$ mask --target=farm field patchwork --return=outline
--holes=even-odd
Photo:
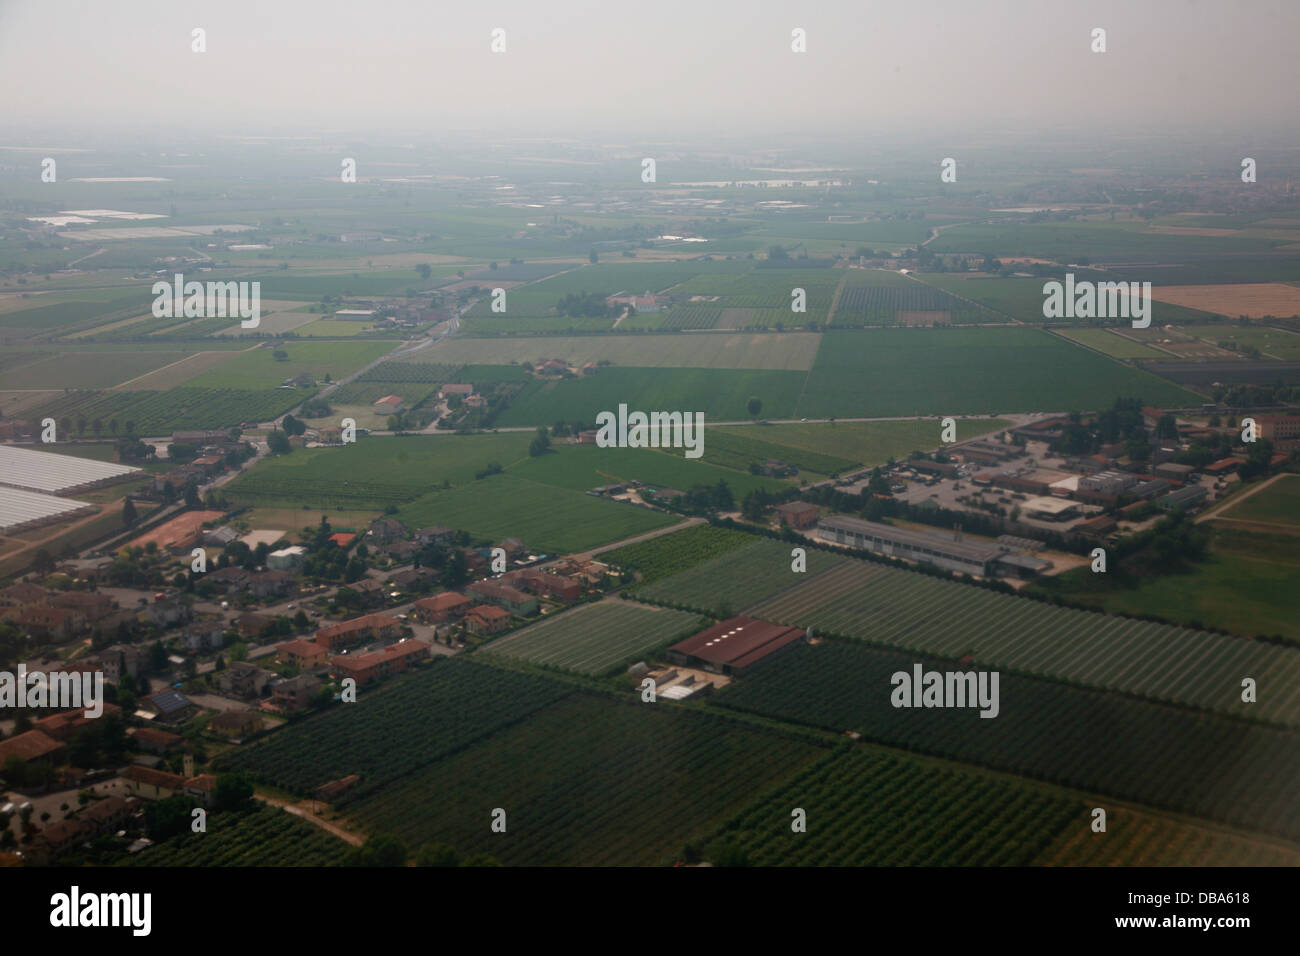
[[[571,693],[569,686],[544,678],[486,666],[461,658],[440,660],[360,694],[356,703],[338,706],[286,727],[251,745],[222,756],[217,765],[223,770],[246,773],[273,786],[307,795],[325,783],[355,773],[363,778],[347,795],[348,802],[386,787],[433,761],[486,736]]]
[[[1104,408],[1118,397],[1140,396],[1145,403],[1176,408],[1200,403],[1200,397],[1146,372],[1117,363],[1037,329],[983,328],[979,329],[882,329],[862,331],[827,332],[798,404],[798,414],[810,417],[865,417],[926,414],[945,415]]]
[[[1207,343],[1230,342],[1239,348],[1257,348],[1263,355],[1286,361],[1300,361],[1300,334],[1282,329],[1259,324],[1251,325],[1199,326],[1187,327],[1186,331]]]
[[[753,536],[747,533],[706,524],[698,524],[682,530],[604,552],[600,555],[601,560],[618,567],[631,567],[639,573],[641,585],[645,585],[727,553],[753,544]]]
[[[472,482],[475,474],[493,462],[507,466],[526,457],[531,434],[506,433],[489,435],[448,436],[370,436],[356,443],[336,447],[295,450],[292,454],[266,459],[226,487],[228,495],[235,501],[265,505],[279,502],[327,507],[366,508],[411,501],[446,482],[456,485]]]
[[[1180,285],[1154,285],[1151,296],[1157,300],[1192,309],[1235,318],[1242,316],[1250,318],[1300,316],[1300,289],[1281,282]]]
[[[136,435],[149,436],[168,434],[177,429],[216,429],[229,427],[231,423],[267,421],[279,416],[310,396],[313,392],[296,389],[247,389],[179,387],[163,391],[132,390],[110,391],[77,391],[54,394],[29,408],[26,413],[36,418],[52,417],[61,423],[82,416],[89,422],[99,419],[109,429],[113,420],[117,420],[125,433],[127,422],[133,422]]]
[[[507,470],[514,476],[578,491],[584,491],[616,482],[638,480],[655,489],[665,487],[686,491],[699,484],[712,485],[725,480],[737,502],[752,490],[761,489],[774,492],[785,489],[786,485],[781,479],[756,476],[746,471],[714,465],[706,429],[703,458],[687,460],[679,449],[600,448],[594,445],[553,445],[551,453],[522,461]]]
[[[297,342],[285,342],[275,350],[268,347],[240,353],[218,369],[201,374],[190,382],[197,387],[245,388],[251,389],[276,387],[286,380],[304,373],[322,381],[327,373],[334,379],[342,378],[382,356],[392,349],[396,343],[385,341],[347,342]],[[276,361],[274,351],[284,351],[287,355],[286,361]]]
[[[435,842],[455,847],[462,854],[487,853],[507,865],[658,865],[672,862],[684,844],[711,831],[756,790],[786,778],[824,750],[802,736],[760,729],[720,716],[665,706],[647,707],[632,695],[625,699],[578,692],[471,747],[443,759],[374,795],[347,804],[349,814],[372,832],[392,834],[412,848]],[[493,807],[508,808],[508,834],[492,834],[488,825]]]
[[[704,412],[708,421],[742,421],[750,417],[746,405],[751,396],[760,398],[765,417],[791,417],[800,391],[809,373],[796,371],[620,367],[607,373],[575,379],[551,381],[534,380],[499,418],[499,426],[551,424],[556,421],[593,422],[600,411],[617,411],[620,402],[628,405],[629,409]]]
[[[258,804],[246,811],[226,811],[210,815],[207,832],[200,834],[182,833],[122,861],[123,865],[155,867],[311,867],[340,865],[351,848],[346,842],[314,824],[299,818],[278,807]]]
[[[935,708],[903,709],[892,707],[893,673],[911,673],[918,662],[928,671],[970,671],[952,661],[923,660],[846,641],[830,640],[792,650],[775,666],[759,670],[711,697],[712,703],[797,723],[806,723],[836,731],[855,730],[877,743],[959,760],[1157,807],[1295,839],[1300,838],[1300,808],[1290,796],[1300,787],[1300,735],[1106,693],[1008,673],[1001,673],[996,717],[983,719],[973,699],[968,709]],[[1244,776],[1253,782],[1244,793],[1237,784]]]
[[[3,374],[6,388],[99,388],[115,386],[186,358],[188,353],[183,351],[167,352],[154,351],[117,354],[109,362],[101,352],[61,351],[17,368],[6,369]]]
[[[498,540],[509,535],[523,540],[528,547],[549,552],[580,552],[672,524],[677,518],[634,505],[606,500],[501,473],[448,491],[434,492],[409,503],[396,516],[412,527],[438,524],[466,531],[476,537]]]
[[[1168,359],[1169,354],[1116,334],[1106,329],[1088,328],[1084,329],[1060,329],[1057,334],[1079,344],[1096,350],[1117,359]]]
[[[1239,698],[1240,678],[1246,674],[1277,687],[1300,687],[1300,650],[1156,623],[1068,609],[853,558],[745,609],[753,616],[924,654],[959,659],[969,655],[981,665],[1289,727],[1300,727],[1300,693],[1282,693],[1247,706]],[[708,569],[701,567],[654,585],[668,595],[676,587],[697,589],[705,599],[678,598],[677,603],[707,611],[719,605],[723,597],[708,598]],[[732,582],[719,570],[713,583],[726,588]]]
[[[1284,475],[1272,481],[1269,485],[1242,498],[1219,513],[1224,517],[1300,528],[1300,476]]]
[[[719,445],[713,434],[733,436],[743,442],[752,438],[788,449],[786,453],[773,456],[824,474],[833,473],[817,467],[846,462],[848,466],[885,464],[890,458],[904,458],[917,450],[927,450],[938,446],[939,420],[814,423],[778,423],[766,426],[720,427],[706,430],[706,448],[710,440]],[[1009,426],[1008,420],[983,418],[971,419],[957,419],[957,440],[961,441]],[[720,442],[724,451],[730,447],[731,437]],[[844,471],[846,466],[842,464],[835,471]],[[810,454],[822,457],[804,457]]]
[[[800,586],[806,578],[836,567],[850,560],[844,556],[820,549],[807,549],[807,572],[795,573],[791,566],[791,544],[753,535],[753,540],[745,546],[726,552],[671,577],[661,578],[638,588],[634,593],[638,599],[710,613],[720,617],[741,613],[742,609],[772,594]]]
[[[954,765],[881,752],[869,747],[842,748],[804,769],[795,779],[754,801],[715,832],[705,844],[721,844],[753,866],[1025,866],[1075,827],[1088,831],[1087,805],[1073,795]],[[807,833],[791,832],[791,808],[800,807],[807,813]]]
[[[706,621],[698,615],[612,600],[583,605],[550,617],[492,642],[480,650],[486,653],[595,676],[599,676],[626,665],[639,655],[702,629]]]
[[[535,365],[547,359],[558,359],[574,366],[607,360],[617,368],[597,370],[597,374],[618,374],[622,366],[807,370],[811,368],[820,342],[819,333],[787,333],[710,334],[705,335],[567,336],[499,340],[477,339],[446,339],[423,352],[432,361],[454,364],[505,364],[526,361]]]

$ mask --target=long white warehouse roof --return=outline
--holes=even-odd
[[[56,453],[38,451],[9,445],[0,445],[0,484],[28,490],[56,494],[63,490],[117,478],[142,471],[139,468]]]
[[[16,526],[73,512],[93,506],[86,502],[40,493],[11,488],[0,488],[0,534]]]

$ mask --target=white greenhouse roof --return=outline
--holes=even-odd
[[[116,478],[139,472],[139,468],[56,453],[39,451],[8,445],[0,445],[0,484],[36,491],[56,494],[62,490]]]

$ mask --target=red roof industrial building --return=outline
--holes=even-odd
[[[779,652],[805,640],[805,632],[799,628],[780,625],[743,616],[738,616],[718,623],[668,648],[667,656],[672,663],[735,676],[743,676],[748,670]]]

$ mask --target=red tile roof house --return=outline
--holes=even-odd
[[[444,623],[449,620],[463,616],[474,603],[473,599],[455,592],[444,592],[437,595],[417,600],[414,604],[414,611],[417,619],[426,624]]]
[[[481,581],[470,585],[468,590],[487,602],[501,606],[512,613],[524,616],[535,614],[539,607],[537,599],[512,587],[491,581]]]
[[[405,408],[404,399],[400,396],[394,395],[390,395],[379,399],[373,403],[372,408],[375,413],[381,415],[391,415],[400,413]]]
[[[401,623],[397,619],[384,614],[376,613],[326,626],[317,631],[315,637],[317,643],[328,651],[332,651],[362,643],[371,640],[377,640],[397,636],[401,629]]]
[[[475,634],[492,634],[500,632],[509,626],[511,615],[502,608],[489,605],[473,607],[465,618],[469,630]]]
[[[566,603],[578,600],[581,595],[581,585],[570,578],[538,569],[529,568],[509,572],[502,576],[502,581],[509,585],[534,594],[551,597]]]
[[[382,679],[404,671],[410,663],[430,657],[429,645],[417,640],[407,640],[369,653],[331,658],[331,669],[336,678],[354,678],[360,687],[373,681]]]
[[[184,738],[179,735],[150,727],[133,727],[128,730],[128,735],[134,738],[142,751],[160,755],[164,755],[184,742]]]
[[[806,640],[804,630],[742,616],[738,616],[718,623],[668,648],[667,657],[674,664],[695,667],[714,673],[722,673],[737,677],[744,676],[751,668],[775,654]]]
[[[307,669],[319,666],[325,663],[328,653],[327,649],[314,641],[310,641],[303,639],[296,639],[280,645],[278,649],[277,656],[280,661],[300,668]]]
[[[61,755],[64,749],[63,743],[38,730],[30,730],[0,742],[0,768],[10,757],[17,757],[27,762],[42,760],[54,761]]]
[[[163,799],[182,793],[186,782],[185,778],[179,775],[151,769],[137,765],[133,765],[122,772],[120,776],[126,782],[127,788],[134,796],[152,800]]]

